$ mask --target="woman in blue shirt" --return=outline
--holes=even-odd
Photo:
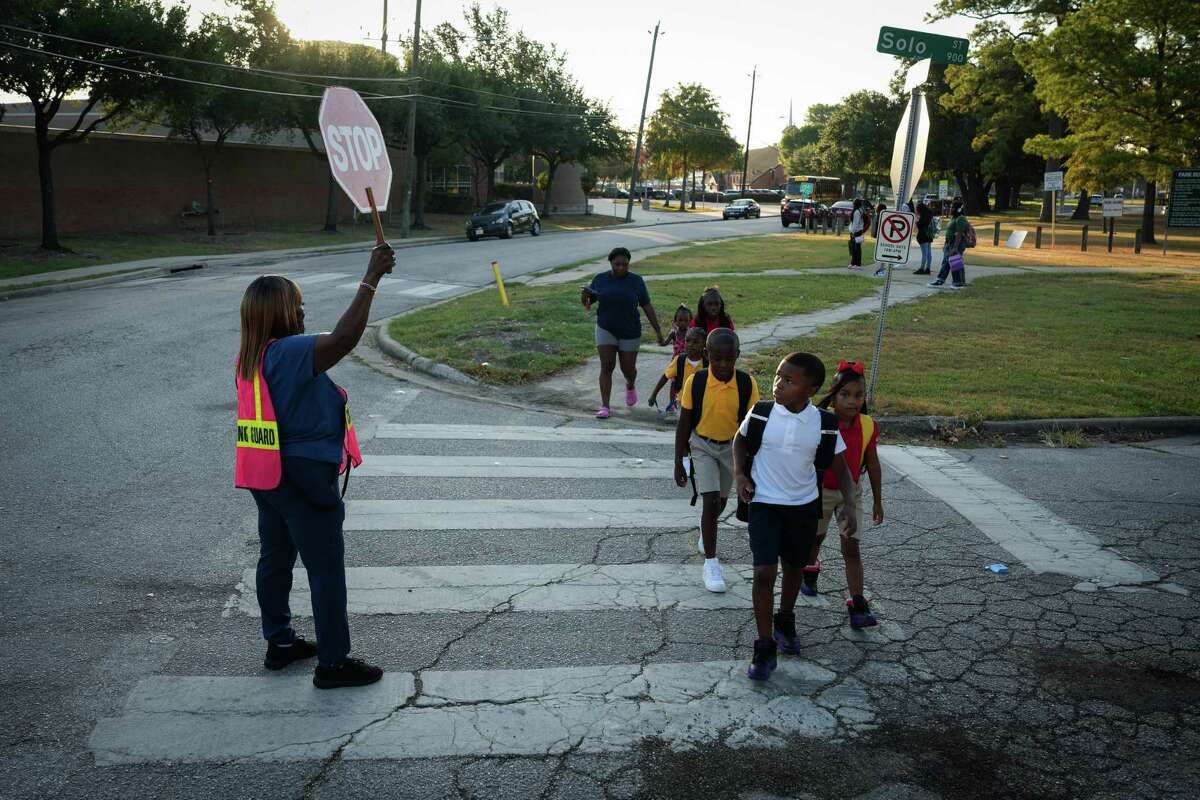
[[[637,374],[636,361],[641,339],[640,307],[655,331],[659,344],[665,344],[662,332],[645,283],[641,277],[629,271],[630,253],[625,247],[616,247],[607,255],[611,271],[597,274],[588,286],[582,288],[581,298],[584,306],[588,310],[593,302],[598,302],[595,337],[600,363],[599,385],[601,404],[594,417],[606,420],[611,414],[609,407],[613,372],[618,360],[627,386],[625,396],[626,405],[632,407],[638,402],[635,384]]]
[[[278,275],[260,276],[249,285],[242,300],[239,363],[243,380],[253,377],[259,363],[278,427],[282,476],[276,489],[250,489],[258,509],[260,553],[256,574],[256,591],[261,613],[263,634],[268,643],[264,666],[275,671],[297,661],[318,656],[313,681],[321,689],[366,685],[381,679],[381,668],[347,656],[350,651],[342,526],[345,514],[337,479],[345,447],[346,399],[326,372],[354,349],[364,332],[373,296],[383,275],[391,272],[396,260],[392,249],[385,244],[376,246],[354,299],[331,333],[304,335],[304,310],[300,289],[293,281]],[[302,558],[308,577],[317,641],[315,645],[298,636],[292,627],[289,597],[297,554]]]

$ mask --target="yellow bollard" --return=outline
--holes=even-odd
[[[500,270],[497,262],[494,260],[491,264],[501,301],[502,305],[509,306],[509,302]]]

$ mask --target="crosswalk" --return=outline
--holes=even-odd
[[[346,516],[348,608],[352,628],[446,631],[452,641],[491,620],[518,618],[518,631],[550,626],[563,639],[549,660],[509,647],[490,669],[436,658],[420,669],[389,669],[381,683],[364,689],[321,692],[312,687],[308,668],[296,666],[277,674],[155,675],[136,683],[118,715],[99,720],[89,743],[98,764],[307,760],[339,755],[343,759],[402,759],[602,753],[629,749],[650,736],[679,749],[719,740],[731,746],[776,745],[797,735],[844,739],[869,731],[878,721],[869,692],[850,674],[836,674],[817,650],[803,658],[785,657],[769,682],[755,685],[744,674],[748,650],[737,631],[750,628],[751,580],[745,528],[730,517],[722,521],[719,537],[729,591],[717,595],[704,590],[695,548],[697,511],[670,478],[671,432],[611,427],[411,423],[392,418],[374,423],[364,468],[356,474]],[[1033,572],[1053,571],[1104,587],[1154,581],[1157,577],[1100,545],[1097,540],[944,450],[908,446],[880,448],[886,467],[947,504]],[[624,648],[621,635],[582,661],[571,654],[599,617],[612,617],[619,632],[632,617],[662,621],[691,631],[718,624],[736,658],[687,660],[687,643],[648,649]],[[800,599],[799,624],[833,629],[868,650],[910,638],[876,597],[883,624],[865,633],[849,630],[838,591],[830,586],[820,597]],[[258,615],[252,564],[230,578],[230,595],[213,617],[252,635]],[[312,612],[305,573],[297,568],[291,602],[302,630]],[[505,552],[535,553],[544,547],[545,557],[532,563],[501,563]],[[409,417],[416,392],[397,396],[396,416]],[[433,500],[405,487],[417,481],[436,488]],[[599,545],[610,537],[622,537],[627,549],[608,551]],[[561,553],[595,552],[591,561],[564,560]],[[454,545],[470,539],[484,548]]]
[[[390,276],[379,288],[377,294],[412,300],[442,300],[472,291],[476,287],[460,284],[435,281],[425,281],[395,276]],[[178,275],[161,276],[130,281],[120,284],[124,288],[147,286],[160,286],[173,283],[186,284],[190,286],[210,285],[227,290],[243,291],[255,275],[251,274],[228,275],[218,271],[214,274],[185,273]],[[306,292],[311,289],[329,290],[346,294],[357,292],[362,273],[297,271],[281,273],[295,281]]]
[[[731,518],[721,524],[728,592],[717,595],[704,590],[696,548],[697,510],[671,479],[670,432],[618,428],[412,424],[391,420],[378,423],[348,501],[345,527],[348,553],[358,537],[369,536],[376,549],[346,568],[352,631],[366,620],[441,620],[449,616],[591,617],[597,614],[704,615],[733,612],[750,624],[750,570],[745,528]],[[730,660],[668,660],[615,658],[609,663],[532,663],[523,668],[390,670],[380,684],[359,690],[316,691],[307,668],[294,667],[277,675],[157,675],[137,682],[119,715],[100,720],[90,740],[97,764],[305,760],[339,754],[345,759],[394,759],[621,751],[652,735],[681,747],[722,740],[735,746],[777,743],[795,735],[847,738],[873,727],[876,716],[864,687],[809,659],[787,658],[765,686],[744,677],[748,654],[729,641]],[[547,536],[557,540],[595,540],[616,531],[636,539],[665,541],[649,560],[503,564],[448,551],[442,564],[408,565],[394,555],[430,531],[485,533],[496,540]],[[259,616],[252,564],[245,565],[223,609],[224,624],[252,623]],[[411,479],[437,478],[446,493],[463,493],[463,499],[412,500],[394,496]],[[291,608],[302,630],[312,613],[305,574],[297,565]],[[837,596],[802,599],[805,612],[845,625]],[[560,496],[523,498],[515,494],[525,482],[561,480]],[[891,632],[858,638],[868,646],[903,635]],[[513,496],[479,496],[497,485],[511,488]],[[515,441],[531,455],[510,456]],[[623,487],[614,497],[606,486]]]

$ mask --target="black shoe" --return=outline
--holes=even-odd
[[[775,613],[773,618],[774,626],[774,638],[780,653],[791,655],[799,654],[800,648],[796,640],[795,615],[793,611],[785,612],[781,611]]]
[[[337,666],[328,666],[318,665],[314,671],[313,682],[314,686],[320,689],[326,689],[363,686],[371,684],[380,680],[383,674],[383,670],[376,666],[368,664],[360,659],[349,658]]]
[[[927,275],[931,274],[931,271],[927,269],[918,269],[911,274],[918,275]]]
[[[289,646],[285,647],[269,643],[263,666],[269,670],[280,670],[294,662],[311,658],[317,654],[316,645],[300,637],[296,637],[293,643]]]
[[[747,674],[750,679],[762,681],[768,679],[777,666],[777,646],[774,640],[766,639],[754,641],[754,651],[751,662],[747,670]]]

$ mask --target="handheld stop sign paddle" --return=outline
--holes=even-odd
[[[319,125],[332,176],[360,212],[372,214],[378,245],[385,242],[379,211],[387,209],[393,173],[382,131],[376,119],[357,92],[346,87],[332,87],[325,90],[319,112]]]

